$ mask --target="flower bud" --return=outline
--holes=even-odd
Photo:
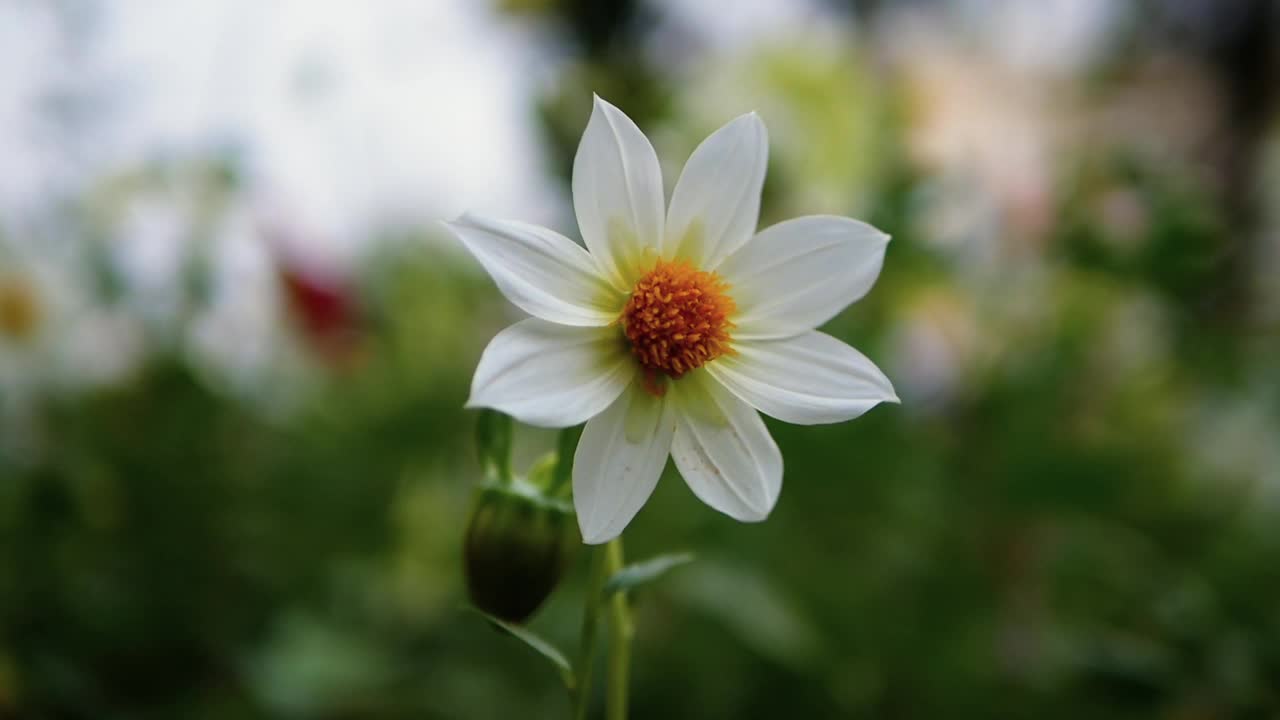
[[[517,479],[509,484],[488,483],[478,488],[464,543],[466,579],[470,599],[479,609],[509,622],[522,623],[537,610],[559,583],[577,543],[575,523],[571,505],[567,501],[547,496],[543,489],[527,481]]]

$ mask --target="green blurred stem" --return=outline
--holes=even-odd
[[[606,713],[607,720],[626,720],[628,707],[631,643],[635,633],[626,592],[613,592],[609,599],[609,644]],[[624,568],[624,558],[622,541],[620,537],[608,543],[605,549],[607,572],[609,578]]]
[[[573,698],[573,720],[586,720],[590,706],[597,627],[597,621],[604,585],[609,576],[607,552],[605,548],[596,547],[592,550],[591,571],[585,595],[579,653],[576,664],[577,680]]]
[[[629,696],[630,652],[634,630],[626,593],[619,591],[604,597],[604,588],[606,581],[624,567],[623,541],[619,538],[592,550],[591,572],[586,591],[579,653],[576,664],[577,682],[572,695],[574,720],[587,720],[590,705],[599,614],[603,602],[608,601],[608,640],[609,646],[606,685],[606,720],[626,720]]]

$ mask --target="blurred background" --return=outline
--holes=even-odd
[[[859,216],[895,236],[876,289],[826,327],[884,367],[904,401],[843,425],[801,428],[770,422],[788,465],[782,499],[768,523],[742,526],[699,504],[671,469],[627,535],[630,557],[692,549],[698,560],[636,596],[635,718],[1280,718],[1280,6],[1270,0],[742,0],[733,4],[671,0],[389,0],[382,2],[0,0],[0,718],[559,718],[568,708],[554,672],[528,650],[463,612],[460,542],[479,468],[471,449],[475,412],[461,410],[479,352],[517,313],[437,222],[468,210],[544,224],[576,237],[567,174],[595,92],[621,107],[654,139],[670,187],[692,147],[723,122],[754,108],[770,128],[771,152],[761,225],[813,212]],[[576,642],[584,556],[532,627],[567,649]],[[525,428],[516,435],[520,466],[553,447],[554,435]]]

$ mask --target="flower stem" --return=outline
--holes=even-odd
[[[597,627],[597,619],[604,585],[609,575],[609,565],[606,548],[595,548],[592,552],[590,577],[585,591],[583,617],[578,658],[576,663],[577,681],[573,696],[573,720],[586,720],[590,706]]]
[[[628,706],[631,642],[635,632],[625,591],[619,591],[611,594],[609,613],[609,644],[606,713],[607,720],[626,720]],[[612,576],[623,568],[624,560],[622,541],[620,537],[608,543],[605,549],[607,576]]]

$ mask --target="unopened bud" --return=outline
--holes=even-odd
[[[547,454],[530,469],[525,477],[516,477],[511,469],[512,419],[501,413],[487,409],[480,414],[476,429],[476,445],[485,480],[477,490],[464,541],[466,580],[471,602],[483,611],[509,622],[522,622],[529,618],[556,588],[578,542],[577,526],[569,496],[570,471],[578,433],[571,429],[561,432],[558,451]]]
[[[510,622],[523,622],[539,608],[559,583],[577,543],[575,522],[571,506],[567,501],[546,496],[542,488],[522,479],[507,485],[487,484],[478,489],[464,544],[467,586],[472,603],[485,612]]]

